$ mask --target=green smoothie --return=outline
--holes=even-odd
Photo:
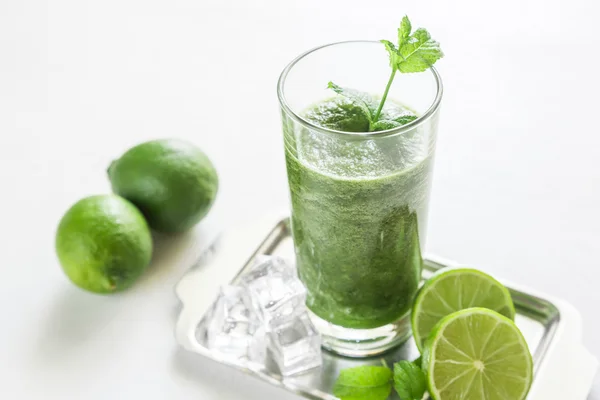
[[[284,135],[286,143],[286,161],[292,204],[292,228],[300,277],[308,289],[307,306],[320,318],[342,327],[366,329],[379,327],[397,320],[409,311],[420,280],[422,264],[420,237],[424,235],[432,166],[430,146],[423,145],[424,137],[414,130],[390,137],[365,140],[343,140],[333,135],[306,130],[295,131],[292,123],[284,123]],[[303,113],[303,117],[315,125],[350,132],[364,132],[369,123],[352,102],[339,97],[314,105]],[[388,101],[383,111],[382,119],[398,119],[414,114],[396,102]]]

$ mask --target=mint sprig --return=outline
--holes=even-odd
[[[390,369],[384,366],[360,366],[342,370],[334,386],[333,394],[342,400],[386,400],[392,391],[392,373]]]
[[[404,16],[398,29],[398,38],[397,45],[387,40],[381,40],[389,56],[391,73],[380,101],[378,107],[374,108],[372,102],[368,101],[371,97],[367,94],[353,89],[343,88],[331,82],[327,85],[337,93],[347,98],[360,107],[369,121],[369,131],[391,129],[409,122],[410,120],[393,121],[385,120],[379,120],[387,97],[397,72],[404,73],[413,73],[422,72],[428,69],[438,60],[443,57],[443,53],[438,42],[434,40],[426,29],[420,27],[412,33],[412,25],[408,17]]]
[[[427,390],[427,384],[425,374],[417,364],[420,360],[420,358],[412,362],[404,360],[395,363],[393,373],[384,360],[382,360],[383,366],[362,366],[345,369],[341,371],[333,389],[333,394],[341,400],[386,400],[389,396],[392,390],[392,383],[401,400],[422,400]]]
[[[411,34],[412,30],[412,25],[408,17],[404,16],[398,30],[398,43],[397,47],[389,41],[385,40],[381,40],[389,54],[390,64],[392,71],[385,90],[375,116],[375,121],[377,121],[380,115],[387,97],[388,93],[397,71],[404,73],[409,73],[422,72],[428,69],[438,60],[443,57],[443,53],[438,42],[432,39],[428,31],[421,27]]]
[[[426,376],[419,366],[416,363],[404,360],[394,364],[394,387],[401,400],[422,400],[427,388]]]

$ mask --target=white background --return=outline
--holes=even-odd
[[[0,104],[1,262],[0,397],[10,399],[293,399],[291,395],[178,349],[172,331],[179,306],[172,289],[204,243],[218,230],[240,220],[287,207],[287,190],[275,87],[279,71],[297,54],[316,45],[339,40],[393,38],[401,16],[408,13],[416,26],[426,26],[441,43],[447,55],[438,65],[447,87],[442,110],[427,249],[434,253],[477,266],[499,276],[569,300],[584,316],[584,342],[595,355],[600,355],[600,285],[600,154],[598,53],[600,4],[595,0],[414,1],[286,0],[103,0],[1,0],[0,5]],[[136,143],[165,136],[191,140],[207,152],[220,172],[221,186],[218,200],[209,218],[190,234],[158,240],[154,263],[139,284],[127,292],[105,298],[80,291],[67,282],[54,255],[54,231],[63,212],[80,197],[110,191],[104,171],[111,160]],[[600,379],[589,399],[600,400]]]

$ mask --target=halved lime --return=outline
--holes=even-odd
[[[533,361],[525,339],[516,325],[509,319],[493,311],[482,308],[470,308],[452,314],[442,319],[434,328],[425,345],[423,356],[423,368],[427,372],[429,392],[433,400],[468,399],[505,400],[524,400],[529,390],[533,379]]]
[[[430,278],[419,291],[413,304],[411,320],[413,333],[417,347],[422,351],[423,343],[427,338],[435,325],[444,317],[454,312],[473,307],[481,307],[495,311],[513,320],[515,315],[515,310],[509,291],[499,282],[492,277],[478,270],[467,268],[448,268],[439,271]]]

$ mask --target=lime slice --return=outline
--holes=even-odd
[[[434,328],[430,337],[426,342],[423,358],[423,368],[427,371],[429,392],[433,400],[466,399],[507,400],[524,400],[529,390],[533,379],[533,362],[525,339],[515,324],[509,319],[493,311],[482,308],[470,308],[452,314],[442,319]]]
[[[513,320],[515,315],[515,309],[509,291],[499,282],[490,276],[478,270],[466,268],[447,268],[437,272],[425,283],[418,293],[413,305],[411,320],[413,333],[417,347],[422,351],[424,341],[427,339],[434,326],[444,317],[454,312],[473,307],[483,307],[497,312]]]

